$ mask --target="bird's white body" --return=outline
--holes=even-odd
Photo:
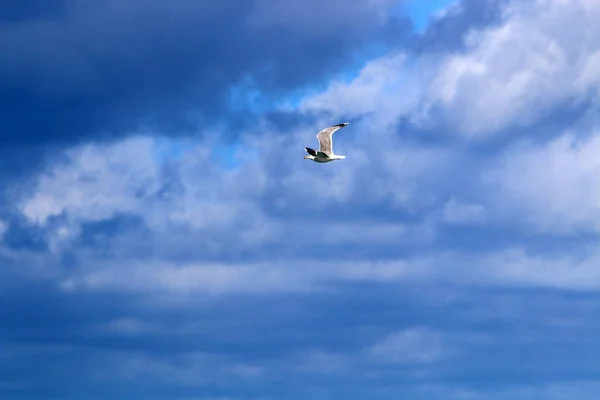
[[[324,157],[314,156],[309,154],[303,158],[308,159],[309,159],[318,163],[325,163],[337,160],[345,159],[345,156],[335,155],[332,156],[334,157]]]
[[[305,151],[309,154],[303,158],[308,159],[318,163],[327,163],[333,161],[345,159],[346,157],[342,155],[337,155],[333,153],[333,148],[332,137],[333,133],[350,124],[348,123],[344,123],[336,125],[324,129],[316,135],[320,145],[319,151],[306,147]]]

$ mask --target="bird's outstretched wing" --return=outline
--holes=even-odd
[[[319,152],[323,153],[330,157],[333,155],[333,150],[332,137],[333,133],[342,128],[350,124],[348,123],[342,123],[324,129],[317,134],[317,138],[320,145]]]

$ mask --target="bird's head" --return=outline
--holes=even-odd
[[[311,159],[311,160],[315,158],[315,157],[311,155],[308,155],[304,156],[304,159]]]

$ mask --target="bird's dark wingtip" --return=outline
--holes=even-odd
[[[346,123],[341,123],[334,126],[342,128],[349,125],[349,123],[345,122]]]
[[[305,151],[309,154],[313,156],[316,156],[317,155],[317,151],[311,148],[307,147],[305,147]]]

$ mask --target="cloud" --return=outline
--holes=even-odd
[[[4,221],[0,220],[0,242],[1,242],[7,229],[6,223]]]
[[[500,400],[533,400],[542,398],[550,400],[559,400],[567,398],[575,398],[587,400],[595,398],[599,385],[597,382],[584,380],[580,382],[559,383],[548,385],[515,385],[508,388],[495,389],[493,392],[483,389],[460,388],[460,389],[447,387],[425,388],[422,389],[423,396],[444,396],[444,398],[455,400],[481,400],[485,399]]]
[[[468,50],[464,53],[449,57],[440,64],[440,71],[430,87],[428,99],[432,104],[439,104],[449,124],[455,124],[459,133],[471,136],[489,135],[506,129],[528,126],[547,115],[553,107],[559,104],[579,103],[587,95],[588,91],[598,87],[599,82],[587,72],[596,61],[600,43],[597,39],[596,25],[588,23],[600,13],[600,8],[588,1],[563,2],[542,0],[531,3],[515,3],[505,10],[505,21],[499,27],[473,33],[468,39]],[[564,24],[585,27],[574,35],[567,35],[563,28]],[[530,21],[535,18],[537,22],[533,25]]]
[[[370,62],[349,82],[341,81],[336,81],[329,85],[327,91],[305,99],[300,104],[298,108],[302,112],[327,112],[337,116],[344,115],[352,115],[356,117],[377,113],[376,121],[382,125],[389,121],[384,117],[390,114],[396,117],[403,109],[410,108],[415,99],[409,91],[407,95],[399,98],[393,103],[389,103],[389,95],[404,91],[416,74],[410,74],[411,71],[405,71],[405,67],[407,56],[404,52],[385,56]]]
[[[110,321],[102,328],[107,331],[118,334],[125,335],[130,335],[134,336],[155,331],[154,327],[139,320],[134,318],[122,318]]]
[[[434,370],[436,365],[451,358],[455,354],[450,348],[446,338],[442,334],[431,329],[420,327],[407,327],[407,328],[382,336],[370,344],[344,352],[321,349],[309,349],[293,354],[290,360],[283,360],[289,363],[293,371],[311,376],[345,376],[356,375],[361,378],[376,379],[386,376],[398,376],[402,377],[422,375]]]
[[[581,232],[598,232],[598,201],[600,194],[597,189],[600,182],[600,165],[597,160],[600,145],[599,136],[595,131],[588,135],[584,132],[577,137],[573,131],[568,131],[561,136],[541,146],[534,142],[521,143],[508,149],[503,156],[485,178],[486,184],[496,188],[496,200],[493,208],[506,218],[513,218],[517,215],[535,231],[560,235],[572,235]]]
[[[252,380],[260,377],[262,373],[261,368],[256,366],[242,363],[230,363],[227,357],[221,357],[209,354],[196,353],[183,354],[172,360],[167,360],[157,357],[150,357],[143,355],[115,354],[117,365],[115,370],[105,372],[107,379],[118,377],[129,379],[139,378],[152,379],[158,378],[164,381],[177,383],[185,386],[198,387],[213,383],[220,385],[228,385],[232,379]]]
[[[312,293],[306,296],[230,296],[220,299],[201,298],[196,301],[145,304],[116,292],[98,297],[62,295],[58,298],[39,292],[27,308],[11,299],[15,313],[30,316],[7,324],[6,309],[0,315],[4,335],[29,332],[27,345],[2,345],[13,371],[26,376],[28,385],[21,397],[31,396],[40,384],[66,397],[76,397],[93,386],[105,397],[126,393],[147,393],[163,398],[174,393],[183,396],[211,393],[238,398],[246,396],[274,396],[285,392],[279,382],[291,381],[289,389],[298,398],[309,387],[313,396],[351,391],[363,394],[386,386],[389,392],[376,394],[383,399],[398,394],[418,394],[428,399],[424,389],[448,382],[446,393],[470,390],[481,394],[498,392],[487,385],[487,376],[494,376],[494,382],[505,390],[513,385],[515,372],[523,379],[546,383],[561,373],[566,384],[575,388],[577,372],[593,374],[598,325],[590,320],[599,299],[595,295],[581,296],[552,291],[481,290],[408,284],[404,286],[360,286],[360,296],[352,285],[330,293]],[[103,320],[110,325],[116,319],[131,319],[132,314],[139,315],[137,323],[152,327],[152,332],[133,336],[82,327],[98,327]],[[441,340],[444,357],[434,359],[417,357],[419,346],[402,351],[399,344],[420,343],[427,352]],[[370,350],[383,343],[391,344],[389,355],[396,355],[399,359],[371,358]],[[57,377],[76,376],[79,384],[65,387]],[[474,388],[467,383],[455,383],[456,376],[467,382],[476,378],[483,384]],[[53,310],[53,323],[47,321],[48,310]],[[580,324],[555,324],[569,319]],[[38,371],[33,380],[25,371]],[[43,367],[52,364],[52,375]],[[560,363],[555,362],[557,354],[561,355]],[[51,335],[53,345],[46,343]],[[331,382],[347,382],[341,386]]]
[[[524,215],[518,226],[552,216],[543,206],[548,206],[546,186],[549,191],[557,179],[548,173],[545,181],[537,176],[542,166],[537,160],[561,159],[526,147],[521,160],[508,148],[505,164],[501,158],[494,159],[481,185],[491,185],[496,191],[494,196],[477,194],[476,203],[455,200],[452,179],[446,178],[452,161],[461,158],[434,151],[407,148],[405,154],[393,149],[398,160],[384,154],[370,163],[370,171],[379,171],[371,182],[363,172],[367,158],[357,154],[358,162],[314,178],[283,161],[281,169],[270,169],[270,157],[254,158],[235,170],[224,170],[212,163],[205,143],[197,142],[176,160],[163,159],[156,147],[160,143],[146,135],[106,145],[86,145],[67,150],[64,158],[38,177],[35,191],[23,191],[20,203],[23,217],[38,230],[56,259],[75,251],[78,269],[68,272],[57,265],[58,287],[75,293],[87,290],[174,294],[299,293],[325,289],[331,284],[349,282],[397,282],[427,280],[471,284],[558,287],[591,291],[597,252],[585,242],[572,248],[573,255],[538,255],[516,238],[481,252],[469,247],[446,250],[448,237],[457,234],[444,227],[488,229],[484,222],[511,227],[515,223],[502,221]],[[582,173],[567,173],[564,181],[573,184],[578,175],[589,177],[587,164],[593,166],[593,157],[569,155],[557,166],[582,164]],[[511,198],[515,185],[530,190],[531,209],[521,197]],[[343,191],[306,191],[306,181],[315,187],[332,187],[340,183]],[[428,192],[445,179],[450,191]],[[548,148],[564,151],[564,144],[550,144]],[[594,147],[582,147],[586,154],[595,154]],[[387,141],[396,140],[389,134],[379,134]],[[565,219],[553,224],[566,229]],[[413,249],[428,248],[427,256]],[[258,154],[267,155],[274,150],[258,150]],[[404,213],[404,217],[393,220],[394,213]],[[583,180],[580,188],[594,188]],[[571,197],[565,197],[563,204],[573,204]],[[12,227],[5,233],[10,237],[15,234]],[[536,229],[549,233],[545,224]],[[320,236],[314,236],[315,226],[319,226]],[[552,276],[544,275],[544,270],[554,270]],[[582,191],[576,187],[564,195]],[[276,191],[268,182],[278,182]],[[370,196],[359,196],[367,188]],[[586,213],[580,221],[591,221]],[[273,263],[272,254],[277,254],[278,262]],[[360,150],[369,153],[369,146]]]
[[[458,52],[424,53],[407,61],[403,52],[389,54],[367,64],[355,79],[348,83],[334,81],[326,91],[301,102],[301,111],[323,110],[336,118],[347,113],[376,114],[378,123],[389,126],[403,117],[420,128],[447,130],[452,134],[472,138],[487,137],[513,129],[523,129],[550,117],[555,107],[590,106],[586,102],[590,93],[596,95],[600,83],[593,72],[597,61],[600,44],[595,33],[596,25],[589,23],[600,11],[596,5],[586,1],[565,2],[541,0],[529,3],[510,3],[504,6],[502,23],[471,30],[466,37],[466,48]],[[576,34],[570,35],[563,28],[565,24],[585,27]]]
[[[465,204],[457,201],[452,197],[445,205],[443,211],[442,220],[447,223],[452,224],[475,224],[485,222],[487,212],[484,206],[476,204]]]
[[[593,169],[594,139],[590,139],[584,153],[571,155],[566,142],[557,142],[539,153],[534,144],[520,155],[521,148],[498,153],[479,166],[481,172],[468,168],[478,161],[464,156],[465,150],[454,147],[428,146],[400,137],[394,129],[397,108],[390,107],[390,115],[375,105],[354,125],[362,136],[345,131],[336,136],[339,149],[345,149],[355,162],[319,170],[310,163],[301,171],[296,165],[302,161],[294,150],[303,148],[306,125],[300,125],[283,136],[268,122],[242,135],[242,155],[256,154],[234,169],[224,170],[211,157],[209,139],[160,141],[146,133],[110,143],[87,144],[71,147],[36,178],[34,188],[23,189],[18,203],[28,229],[37,229],[53,257],[31,256],[35,264],[46,265],[45,277],[52,276],[54,287],[71,294],[118,292],[147,296],[192,298],[208,294],[222,296],[237,294],[304,294],[352,283],[444,282],[453,284],[593,290],[595,250],[583,242],[570,255],[538,255],[518,238],[489,245],[492,250],[458,249],[447,251],[455,232],[444,226],[487,232],[485,222],[506,228],[516,224],[504,222],[507,216],[538,225],[538,231],[548,233],[546,218],[553,218],[552,203],[544,200],[557,179],[554,175],[537,176],[549,154],[565,167],[580,163],[583,176]],[[339,82],[320,95],[308,97],[300,109],[341,114],[345,108],[376,98],[379,90],[392,89],[387,96],[396,95],[394,68],[407,68],[406,54],[397,53],[390,59],[379,59],[366,66],[356,79],[346,84]],[[552,200],[560,212],[552,226],[564,229],[569,221],[566,214],[575,200],[567,194],[594,188],[586,181]],[[416,88],[398,108],[407,113],[422,93]],[[576,208],[574,223],[590,222],[586,206]],[[175,158],[164,157],[164,152],[184,142],[185,151]],[[563,173],[564,183],[575,185],[577,173]],[[68,254],[77,269],[66,269],[61,265]],[[462,193],[461,178],[470,181],[469,192]],[[10,224],[4,236],[15,237],[16,229]],[[476,177],[492,177],[491,186],[501,194],[491,196],[490,181]],[[334,98],[341,98],[349,104],[338,109]],[[351,97],[350,92],[373,94],[369,97]],[[515,193],[526,193],[524,197],[511,197]]]
[[[59,216],[66,211],[74,218],[90,221],[97,221],[111,218],[116,212],[125,213],[139,211],[139,200],[157,192],[160,188],[156,186],[159,176],[158,168],[152,157],[152,142],[144,138],[132,138],[126,140],[119,146],[92,146],[88,145],[66,154],[69,162],[54,169],[51,174],[45,174],[40,177],[37,193],[21,206],[22,214],[36,224],[46,224],[49,218]]]
[[[216,4],[203,9],[161,0],[146,5],[74,2],[29,12],[15,8],[3,23],[7,33],[0,43],[17,51],[0,83],[13,98],[2,123],[9,134],[0,167],[7,179],[0,192],[0,296],[9,307],[0,308],[0,374],[5,382],[23,382],[14,398],[37,398],[41,392],[68,400],[92,392],[103,398],[190,398],[206,396],[230,398],[406,398],[564,395],[568,389],[585,396],[584,378],[598,375],[598,325],[591,316],[598,306],[597,181],[596,76],[595,3],[584,1],[461,1],[436,18],[422,34],[406,38],[393,1],[361,1],[340,9],[338,2],[309,8],[294,0],[275,7],[261,1]],[[336,151],[348,157],[344,162],[319,165],[301,159],[320,127],[347,120],[352,124],[335,135]],[[574,34],[563,26],[583,26]]]
[[[82,138],[117,137],[130,130],[151,125],[165,134],[183,134],[201,124],[221,124],[227,121],[218,119],[226,114],[231,125],[243,123],[253,114],[245,107],[237,117],[229,107],[229,91],[248,78],[256,81],[266,101],[301,85],[316,83],[345,64],[350,57],[374,41],[388,42],[392,34],[409,30],[408,26],[386,12],[395,2],[360,1],[349,5],[329,4],[310,14],[297,1],[289,0],[283,6],[286,11],[293,10],[293,18],[286,18],[282,25],[280,14],[260,1],[242,2],[235,0],[201,7],[187,0],[170,1],[154,0],[149,2],[130,2],[126,5],[116,1],[82,1],[30,3],[30,7],[14,6],[14,19],[2,22],[4,33],[0,42],[0,51],[14,55],[1,64],[0,90],[3,94],[0,127],[5,133],[2,142],[6,145],[77,142]],[[324,26],[317,21],[328,20]]]
[[[223,171],[208,152],[209,142],[190,143],[182,157],[175,160],[165,159],[161,156],[163,143],[148,136],[140,136],[115,143],[79,146],[66,151],[62,160],[50,165],[35,180],[35,190],[22,188],[18,203],[22,214],[32,225],[56,231],[56,238],[69,231],[77,233],[93,224],[126,216],[138,218],[157,235],[168,227],[186,229],[199,233],[208,229],[214,234],[220,229],[227,229],[236,224],[248,243],[264,240],[274,240],[282,229],[287,229],[280,211],[293,218],[296,212],[304,209],[303,201],[320,210],[318,218],[329,218],[326,213],[344,202],[354,207],[360,204],[376,204],[386,199],[399,208],[417,209],[423,206],[422,188],[409,183],[413,175],[422,176],[423,185],[432,185],[425,176],[427,170],[444,168],[448,162],[437,150],[407,149],[400,159],[384,154],[373,167],[379,168],[381,172],[376,181],[364,182],[370,186],[356,185],[362,167],[369,163],[367,155],[355,154],[358,163],[334,174],[311,177],[309,170],[301,171],[292,166],[302,161],[296,151],[294,133],[281,141],[281,150],[272,147],[263,149],[261,143],[273,143],[276,139],[276,132],[269,131],[259,143],[248,141],[242,152],[261,156],[246,160],[243,167]],[[330,225],[322,227],[326,231],[325,242],[333,244],[359,240],[373,242],[387,236],[391,242],[396,237],[407,237],[421,231],[425,241],[428,234],[426,225],[412,227],[399,221],[388,221],[376,227],[368,224],[331,221]],[[310,230],[312,221],[299,220],[294,224],[299,233]],[[356,196],[367,187],[373,195],[364,199]],[[331,190],[314,192],[309,184],[313,187],[325,186]],[[279,163],[279,169],[270,169],[275,156]],[[427,157],[437,157],[436,164],[422,161]],[[401,173],[394,172],[399,163],[406,164]],[[383,186],[383,181],[395,180],[395,185]],[[366,214],[366,222],[374,217]],[[269,212],[264,206],[270,203]]]
[[[451,52],[459,49],[463,51],[465,47],[464,38],[471,32],[496,26],[503,21],[503,10],[509,2],[504,0],[462,0],[452,2],[449,6],[437,12],[419,37],[414,47],[417,52],[423,53]]]
[[[445,351],[443,341],[439,333],[417,328],[398,332],[391,334],[372,346],[369,350],[369,354],[380,362],[395,364],[414,363],[429,363],[437,361],[445,355]]]

